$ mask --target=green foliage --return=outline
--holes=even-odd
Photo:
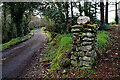
[[[46,33],[46,30],[45,32],[46,28],[47,27],[42,27],[41,30],[42,33]]]
[[[91,19],[91,20],[93,24],[96,24],[100,27],[97,29],[102,30],[111,30],[109,29],[113,26],[106,24],[102,24],[101,21],[94,17]],[[110,24],[112,24],[111,22]]]
[[[46,31],[46,27],[42,27],[41,30],[42,33],[46,33],[47,37],[51,40],[51,35],[49,31]]]
[[[69,48],[72,42],[72,39],[71,34],[62,34],[64,35],[56,36],[55,38],[51,43],[50,41],[49,46],[47,50],[48,52],[47,51],[49,58],[54,58],[57,54],[58,53],[63,49],[63,50],[67,50],[68,48],[68,46]]]
[[[99,50],[97,51],[103,52],[101,51],[105,51],[109,44],[110,37],[108,35],[107,31],[99,31],[98,34],[98,48]]]
[[[102,24],[99,29],[102,30],[110,30],[111,26],[107,24]]]
[[[66,9],[67,6],[67,8],[70,6],[65,4],[67,3],[63,2],[53,2],[51,3],[47,2],[49,3],[45,3],[43,4],[47,7],[41,7],[43,8],[39,11],[42,11],[44,16],[45,16],[46,19],[49,23],[49,20],[51,20],[55,22],[54,26],[51,27],[54,27],[50,29],[54,29],[54,32],[61,33],[65,33],[66,31],[66,25],[64,25],[68,23],[68,16],[69,18],[68,13],[68,9]]]
[[[46,29],[48,32],[46,33],[49,33],[51,38],[51,40],[55,37],[57,33],[56,34],[56,29],[54,21],[49,18],[46,16],[45,16],[47,24],[46,25]]]
[[[46,27],[42,27],[41,30],[42,33],[46,33],[47,36],[50,42],[57,34],[58,33],[52,32],[47,31]]]
[[[27,35],[30,31],[28,25],[31,19],[30,20],[31,16],[33,9],[35,9],[35,6],[36,8],[38,3],[34,3],[24,2],[26,3],[19,2],[15,3],[17,2],[11,2],[13,3],[7,2],[3,2],[2,9],[3,10],[2,17],[2,32],[3,36],[2,37],[3,41],[2,42],[4,43],[9,41],[13,38],[20,37]]]
[[[2,33],[6,35],[2,38],[5,39],[5,43],[6,42],[12,39],[13,38],[17,37],[21,37],[28,34],[29,32],[28,23],[29,25],[31,15],[33,10],[34,10],[38,3],[34,3],[24,2],[26,3],[18,2],[11,2],[13,3],[8,2],[4,2],[2,7],[3,9],[3,24],[2,28],[3,26],[3,30],[4,32]],[[9,16],[9,20],[6,19],[8,19],[7,17]],[[7,37],[7,41],[6,39]]]
[[[101,25],[101,21],[98,19],[94,17],[91,19],[91,20],[93,24],[97,24],[99,27]]]

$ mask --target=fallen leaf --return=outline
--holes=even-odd
[[[118,53],[115,53],[115,55],[118,55]]]

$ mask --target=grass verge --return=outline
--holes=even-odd
[[[33,33],[36,29],[32,30],[30,30],[32,31],[28,34],[22,37],[19,37],[11,39],[9,42],[5,43],[0,45],[0,51],[2,51],[8,48],[9,48],[9,47],[24,41],[32,37],[33,35]]]

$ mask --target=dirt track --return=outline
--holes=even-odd
[[[45,34],[40,32],[40,30],[36,30],[35,32],[34,30],[34,36],[30,39],[26,41],[12,47],[2,52],[2,60],[3,58],[2,67],[2,77],[5,78],[5,77],[10,78],[14,78],[19,77],[24,70],[25,68],[26,70],[27,64],[28,66],[31,61],[34,56],[35,58],[36,53],[39,52],[40,48],[42,48],[44,44],[44,42],[47,38]]]

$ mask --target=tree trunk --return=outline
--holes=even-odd
[[[66,3],[66,29],[67,31],[65,32],[69,33],[69,29],[68,22],[69,12],[68,7],[69,9],[69,5],[67,1]]]
[[[6,4],[4,2],[3,5],[4,3],[3,8],[3,26],[6,27]]]
[[[82,12],[83,12],[81,7],[81,3],[79,1],[79,8],[80,16],[82,16]]]
[[[23,30],[22,25],[22,18],[23,14],[21,13],[20,12],[19,17],[16,18],[16,22],[17,34],[18,37],[22,37],[23,35],[22,28]]]
[[[104,0],[100,0],[101,2],[100,1],[100,6],[101,18],[101,23],[104,24]]]
[[[85,16],[90,16],[88,14],[90,13],[88,11],[89,9],[87,0],[85,0],[84,3],[84,8]]]
[[[3,38],[2,43],[3,43],[7,41],[9,41],[9,37],[7,36],[6,25],[6,3],[3,3],[3,16],[2,29],[2,35],[3,33],[2,40]]]
[[[106,24],[108,24],[108,0],[106,0],[106,17],[105,15],[106,19],[105,20]]]
[[[95,16],[96,18],[97,9],[97,5],[95,1]]]
[[[73,2],[71,2],[71,12],[72,24],[73,26]]]
[[[118,12],[117,7],[117,0],[116,0],[115,9],[115,16],[116,14],[115,19],[117,25],[118,23],[118,17],[117,10]]]
[[[23,33],[22,33],[22,16],[24,15],[22,13],[15,13],[14,12],[11,14],[11,17],[12,17],[12,23],[11,24],[13,24],[14,27],[14,23],[17,30],[17,37],[20,37],[23,36]],[[14,14],[13,14],[14,13]]]
[[[91,9],[91,2],[89,2],[89,17],[92,18]]]
[[[19,37],[23,36],[22,27],[22,19],[24,11],[24,9],[22,8],[16,8],[12,6],[11,9],[11,15],[12,23],[11,23],[13,26],[14,24],[17,30],[17,37]],[[13,3],[13,5],[14,5],[14,4]],[[15,4],[15,6],[16,6],[16,5]]]
[[[26,20],[23,20],[24,25],[23,30],[24,28],[24,35],[27,35],[29,32],[29,26],[28,25],[31,19],[31,13],[30,12],[23,15],[25,15],[24,19]]]

